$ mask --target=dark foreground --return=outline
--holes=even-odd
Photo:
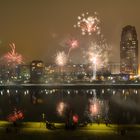
[[[140,126],[138,125],[110,125],[106,126],[105,124],[89,124],[86,126],[80,126],[77,128],[73,130],[66,130],[64,126],[64,124],[55,124],[55,128],[51,130],[46,128],[46,127],[45,123],[23,123],[22,127],[10,125],[6,122],[0,122],[0,140],[45,140],[59,140],[57,139],[64,140],[109,140],[125,140],[123,139],[130,140],[139,140],[140,138]]]

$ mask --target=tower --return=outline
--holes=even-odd
[[[132,26],[128,25],[124,27],[122,31],[121,37],[120,48],[120,71],[121,73],[130,74],[138,74],[138,43],[136,30],[134,26]]]

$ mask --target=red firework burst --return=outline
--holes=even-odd
[[[10,51],[6,54],[3,56],[3,59],[8,65],[15,66],[23,63],[23,59],[22,55],[17,53],[15,49],[16,49],[15,44],[13,43],[11,44],[9,44],[9,45],[11,49],[11,51]]]

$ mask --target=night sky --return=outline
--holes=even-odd
[[[54,57],[57,51],[65,49],[63,45],[63,40],[73,36],[79,38],[84,38],[81,35],[81,31],[77,28],[73,28],[73,26],[77,21],[77,17],[84,12],[88,12],[92,15],[96,11],[98,12],[101,20],[102,32],[110,45],[112,46],[112,57],[110,61],[119,62],[119,57],[120,39],[122,28],[127,25],[135,26],[138,35],[138,39],[140,42],[140,0],[0,0],[0,54],[1,56],[6,53],[9,49],[8,44],[12,42],[16,43],[16,49],[18,53],[22,54],[27,62],[28,62],[34,59],[40,59],[46,62],[54,62]],[[76,63],[81,57],[79,53],[78,49],[72,51],[71,57],[74,57]]]

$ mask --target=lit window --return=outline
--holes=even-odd
[[[44,65],[41,63],[37,63],[37,67],[42,67]]]

